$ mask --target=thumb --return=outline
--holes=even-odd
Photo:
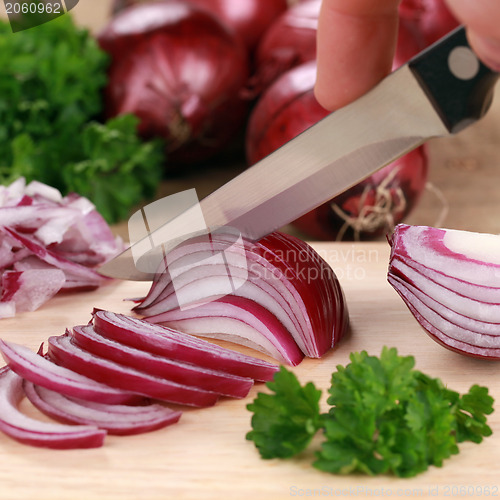
[[[482,61],[493,69],[499,71],[500,69],[500,2],[497,0],[446,0],[450,11],[455,15],[458,20],[466,26],[468,38],[471,46]]]

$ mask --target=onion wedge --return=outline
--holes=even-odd
[[[399,294],[417,320],[432,338],[447,348],[465,355],[500,360],[500,236],[455,230],[399,224],[390,239],[391,253],[387,280]]]
[[[176,423],[183,413],[158,404],[153,404],[137,406],[121,405],[112,405],[85,401],[67,397],[54,391],[36,385],[24,380],[24,390],[31,403],[42,412],[55,419],[64,422],[76,424],[93,425],[105,430],[110,434],[119,435],[128,435],[137,434],[159,429]]]
[[[57,449],[92,448],[101,447],[107,432],[94,426],[84,425],[66,425],[40,421],[27,416],[18,409],[18,405],[24,396],[23,385],[23,379],[7,367],[0,370],[0,430],[17,441],[34,446]]]
[[[236,242],[223,233],[189,239],[168,253],[148,294],[134,307],[134,311],[152,322],[183,329],[196,335],[218,338],[256,347],[283,362],[293,365],[298,364],[304,356],[319,358],[340,340],[348,329],[348,312],[341,286],[332,269],[308,244],[290,235],[275,232],[255,243],[241,238]],[[280,329],[273,328],[274,333],[270,334],[269,324],[271,316],[282,325]],[[214,264],[212,257],[223,255],[224,265]],[[235,286],[228,292],[228,277]],[[254,314],[254,322],[242,318]],[[222,332],[216,332],[217,328],[223,328]]]

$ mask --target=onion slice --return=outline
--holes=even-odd
[[[72,341],[79,347],[93,354],[142,371],[147,367],[147,372],[152,375],[179,383],[195,387],[227,396],[240,398],[245,397],[253,386],[253,380],[251,379],[197,366],[193,364],[174,360],[131,347],[107,338],[97,333],[92,325],[74,327],[70,333]]]
[[[296,365],[300,363],[304,356],[290,334],[272,313],[263,307],[246,298],[231,296],[227,296],[219,299],[203,303],[192,308],[182,310],[178,308],[148,318],[152,323],[163,322],[170,326],[186,333],[235,342],[263,352],[285,364]]]
[[[119,435],[129,435],[147,432],[159,429],[175,423],[180,419],[182,412],[157,404],[151,404],[142,406],[114,405],[95,403],[68,397],[56,392],[36,385],[30,382],[24,381],[24,390],[31,403],[42,412],[55,419],[60,421],[74,424],[93,425],[105,430],[110,434]]]
[[[151,398],[167,402],[199,407],[213,406],[219,398],[218,394],[153,376],[143,371],[134,369],[92,354],[82,349],[71,342],[70,335],[66,335],[49,337],[48,342],[48,356],[56,363],[78,373],[85,374],[98,382],[111,384],[115,388],[126,390]]]
[[[390,239],[391,251],[388,280],[401,297],[417,320],[433,339],[450,349],[467,355],[500,360],[500,236],[448,229],[441,229],[424,226],[412,226],[399,224]]]
[[[0,340],[0,351],[10,368],[20,376],[36,384],[59,392],[66,395],[93,401],[112,404],[129,403],[141,399],[128,391],[120,390],[98,382],[66,368],[57,365],[46,358],[32,351],[24,346]]]
[[[163,356],[169,359],[191,363],[198,366],[221,371],[244,377],[248,377],[258,381],[266,381],[271,380],[278,369],[278,365],[250,356],[246,355],[182,333],[173,329],[159,325],[152,324],[144,320],[121,314],[106,311],[96,310],[93,316],[93,322],[95,330],[104,337],[118,341],[135,348]]]
[[[107,432],[94,426],[82,425],[66,425],[40,421],[27,416],[18,409],[18,405],[24,396],[23,385],[23,379],[7,367],[0,369],[0,430],[12,438],[24,444],[55,449],[91,448],[101,447]]]

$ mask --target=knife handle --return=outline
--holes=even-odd
[[[465,28],[461,26],[410,60],[408,64],[439,114],[450,133],[456,133],[482,117],[488,109],[493,99],[493,90],[499,74],[486,66],[479,60],[470,47],[466,37]]]

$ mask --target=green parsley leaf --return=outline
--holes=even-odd
[[[98,47],[97,43],[87,30],[76,28],[70,15],[64,15],[48,23],[13,34],[7,22],[0,21],[0,65],[2,72],[0,83],[0,182],[9,183],[22,174],[29,180],[35,178],[64,191],[61,173],[66,163],[81,158],[81,146],[79,138],[83,126],[90,120],[99,116],[102,111],[102,91],[107,81],[106,72],[109,60],[108,55]],[[19,136],[28,137],[34,146],[30,151],[29,162],[26,153],[24,164],[16,162],[14,145]]]
[[[115,222],[127,218],[131,207],[145,199],[153,197],[162,177],[164,160],[164,146],[161,140],[142,142],[138,137],[136,131],[139,120],[136,116],[130,114],[118,116],[104,124],[91,122],[84,128],[82,136],[84,160],[68,164],[62,173],[67,189],[78,193],[92,200],[98,210],[108,222]]]
[[[263,458],[289,457],[303,450],[319,427],[324,431],[324,440],[313,464],[318,469],[337,474],[362,473],[371,475],[388,473],[401,477],[411,477],[424,471],[431,465],[441,467],[445,459],[459,452],[458,443],[467,440],[478,443],[492,432],[486,421],[487,415],[493,412],[493,399],[486,388],[475,385],[463,396],[445,387],[441,381],[414,369],[415,361],[412,356],[399,356],[396,350],[383,347],[380,357],[370,356],[367,352],[351,353],[348,366],[339,366],[332,375],[328,401],[329,413],[319,414],[319,391],[310,383],[302,388],[293,374],[282,367],[274,382],[268,384],[275,394],[259,394],[253,404],[247,406],[254,413],[252,420],[253,431],[248,433],[247,438],[254,440]],[[318,396],[314,405],[303,405],[308,391]],[[312,422],[311,433],[307,433],[307,422]]]
[[[290,457],[305,449],[321,426],[321,420],[319,408],[321,393],[311,382],[302,387],[294,374],[282,366],[271,381],[265,385],[275,394],[259,393],[253,403],[248,405],[247,409],[254,412],[252,419],[252,429],[245,438],[254,442],[262,457],[266,459],[277,457],[282,458]]]
[[[108,55],[98,47],[96,40],[85,30],[75,26],[70,15],[66,14],[45,24],[13,34],[7,23],[0,21],[0,66],[2,70],[0,81],[0,183],[9,184],[21,176],[28,181],[37,180],[57,188],[64,194],[73,191],[90,199],[109,224],[128,218],[132,208],[141,202],[153,197],[163,174],[164,146],[160,140],[141,142],[137,134],[138,119],[131,115],[118,117],[103,124],[98,122],[103,112],[102,91],[107,82]]]

